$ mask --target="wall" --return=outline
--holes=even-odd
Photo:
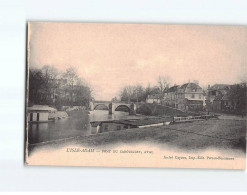
[[[31,113],[32,113],[33,117],[32,121],[37,121],[37,117],[38,113],[39,113],[39,120],[40,122],[44,121],[48,121],[48,117],[49,113],[47,112],[31,112],[30,114],[29,112],[28,115],[28,121],[30,121],[30,119]]]
[[[114,123],[102,123],[99,129],[99,133],[106,132],[116,131],[125,129],[129,128],[129,125],[120,124]]]

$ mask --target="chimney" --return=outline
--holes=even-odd
[[[199,81],[198,80],[195,80],[192,82],[196,84],[199,85]]]

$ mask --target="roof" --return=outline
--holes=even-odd
[[[152,95],[148,95],[148,99],[160,99],[164,97],[164,95],[162,94],[154,94]]]
[[[28,107],[28,111],[58,111],[56,109],[45,105],[33,105],[32,107]]]
[[[186,90],[184,89],[189,88],[193,90],[194,89],[201,89],[201,88],[198,84],[194,83],[193,83],[189,82],[191,83],[186,83],[181,86],[180,89]]]
[[[177,87],[178,89],[179,85],[174,85],[174,86],[169,88],[168,91],[169,92],[173,92],[177,91]]]
[[[184,89],[188,86],[188,84],[190,83],[186,83],[184,84],[179,88]]]
[[[213,85],[213,86],[208,89],[210,90],[222,90],[227,89],[231,86],[230,85],[224,84],[217,84]]]

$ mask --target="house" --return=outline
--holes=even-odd
[[[204,89],[203,92],[203,107],[206,107],[207,93]]]
[[[232,102],[229,101],[229,91],[231,86],[230,85],[222,84],[216,84],[212,86],[213,87],[208,86],[207,95],[207,101],[206,99],[207,109],[210,111],[220,112],[223,111],[228,111],[232,109],[231,107],[233,106]]]
[[[224,95],[221,100],[221,111],[225,111],[227,112],[232,110],[235,109],[235,105],[236,105],[234,101],[230,101],[229,95],[228,93]]]
[[[49,122],[49,114],[52,113],[56,112],[57,110],[54,108],[48,106],[40,105],[35,105],[31,107],[28,107],[28,122],[33,123]]]
[[[179,85],[174,85],[174,86],[169,88],[169,89],[165,91],[164,104],[168,106],[175,107],[175,104],[177,96],[177,91],[179,87]]]
[[[192,82],[188,82],[177,88],[177,92],[175,102],[175,108],[177,108],[181,110],[192,111],[202,111],[203,109],[204,98],[204,94],[202,88],[197,84],[199,83]]]
[[[215,84],[215,86],[214,84],[211,88],[209,84],[208,89],[208,98],[209,102],[211,102],[212,103],[216,96],[220,95],[224,95],[227,94],[228,90],[229,92],[230,86],[231,85],[221,84]]]
[[[164,95],[162,94],[155,94],[151,95],[148,95],[147,100],[146,98],[146,103],[161,103],[161,102],[164,97]]]

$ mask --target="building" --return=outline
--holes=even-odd
[[[230,85],[222,84],[216,84],[212,86],[213,87],[208,86],[207,94],[207,98],[206,102],[207,108],[209,111],[219,112],[224,111],[229,111],[234,107],[233,102],[229,101],[229,91],[231,86]]]
[[[186,111],[202,111],[204,107],[206,104],[206,95],[202,88],[199,86],[198,82],[189,82],[179,86],[180,85],[175,85],[166,90],[165,89],[164,95],[157,94],[155,95],[149,95],[146,102],[149,103],[155,103],[153,102],[161,103],[164,105],[179,109],[179,110]]]
[[[53,108],[48,106],[39,105],[35,105],[31,107],[28,107],[28,122],[32,123],[36,123],[47,122],[49,121],[49,114],[52,113],[56,112],[57,110]]]
[[[146,103],[156,103],[160,104],[164,97],[164,95],[162,94],[156,94],[152,95],[148,95],[147,100],[146,98]]]
[[[199,83],[190,82],[184,84],[178,88],[177,87],[177,91],[175,101],[175,108],[177,108],[181,110],[192,111],[202,111],[203,109],[203,105],[205,100],[204,98],[204,94],[202,88],[197,84]]]
[[[179,87],[179,85],[174,85],[174,86],[169,88],[169,89],[165,91],[164,104],[171,107],[176,107],[175,104],[177,96],[177,91]]]

